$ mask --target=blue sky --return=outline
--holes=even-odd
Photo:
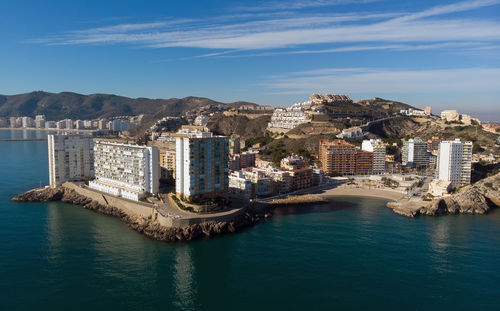
[[[168,98],[172,97],[201,96],[227,102],[241,100],[278,106],[306,100],[310,93],[346,93],[356,100],[377,96],[405,102],[420,107],[431,105],[435,112],[445,109],[456,109],[487,120],[500,120],[500,0],[446,1],[334,0],[247,1],[46,1],[4,0],[0,2],[0,94],[13,94],[41,90],[53,92],[68,91],[83,93],[110,93],[133,97]]]

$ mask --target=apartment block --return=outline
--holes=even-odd
[[[414,138],[416,139],[403,140],[402,161],[402,165],[421,167],[428,167],[429,163],[429,156],[427,152],[427,143],[419,138]]]
[[[135,201],[142,199],[148,193],[157,194],[159,186],[159,168],[158,161],[159,157],[157,147],[150,147],[112,142],[104,141],[96,141],[94,146],[95,166],[95,177],[97,178],[89,183],[90,188]]]
[[[49,178],[50,186],[55,188],[67,181],[82,181],[94,177],[94,146],[93,137],[89,135],[78,135],[60,134],[58,135],[48,135]]]
[[[175,179],[176,160],[176,154],[175,150],[162,150],[159,155],[160,175],[160,179],[167,180],[171,180]]]
[[[214,135],[210,132],[203,132],[187,130],[180,130],[176,135],[176,191],[177,195],[190,199],[210,197],[215,197],[227,193],[228,189],[228,157],[229,149],[227,137]]]
[[[439,150],[437,164],[438,179],[442,181],[450,182],[452,189],[470,183],[471,171],[472,149],[472,142],[469,141],[463,142],[458,139],[451,141],[442,141],[439,146]]]
[[[34,128],[35,126],[35,122],[33,118],[29,117],[22,117],[22,127],[25,128]]]
[[[374,153],[372,152],[360,150],[356,150],[355,157],[355,174],[362,175],[371,175],[373,172],[374,157]],[[384,161],[384,165],[385,167],[385,163]]]
[[[319,147],[319,159],[321,163],[323,171],[327,174],[337,173],[342,174],[355,174],[355,163],[356,147],[353,145],[348,143],[343,140],[320,140]]]
[[[294,191],[307,188],[312,187],[313,183],[313,170],[310,168],[299,168],[301,169],[296,169],[289,172],[290,173],[291,185],[291,191]]]
[[[385,144],[379,139],[372,139],[368,140],[364,140],[362,143],[362,150],[364,151],[373,152],[373,174],[381,174],[385,172],[385,166],[386,148]]]

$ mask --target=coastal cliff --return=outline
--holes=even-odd
[[[460,189],[455,193],[446,197],[436,198],[430,202],[419,200],[401,200],[397,202],[390,202],[386,205],[396,213],[406,216],[411,217],[422,215],[427,215],[432,216],[454,214],[483,214],[488,213],[491,209],[500,207],[500,172],[498,174],[488,177],[480,181],[473,185],[468,185]]]
[[[233,233],[258,222],[263,218],[269,217],[269,213],[262,209],[250,209],[246,212],[237,216],[230,221],[207,221],[183,227],[167,227],[162,225],[153,217],[142,217],[125,213],[119,208],[112,206],[102,204],[78,193],[74,190],[61,186],[56,188],[45,188],[30,190],[13,198],[12,201],[23,202],[42,202],[59,201],[75,205],[106,215],[114,216],[120,218],[129,225],[129,227],[143,234],[152,239],[172,242],[177,241],[188,241],[198,239],[205,237],[212,237],[229,233]]]

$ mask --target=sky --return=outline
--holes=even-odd
[[[371,0],[207,1],[203,0],[165,1],[65,1],[1,0],[0,5],[0,94],[10,95],[40,90],[51,92],[69,91],[86,94],[108,93],[131,97],[162,98],[200,96],[224,102],[241,100],[276,106],[285,106],[308,99],[311,93],[347,94],[355,100],[378,97],[404,102],[421,108],[430,105],[435,114],[444,109],[455,109],[489,121],[500,120],[500,0],[441,1]]]

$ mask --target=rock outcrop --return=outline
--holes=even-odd
[[[118,208],[113,206],[101,204],[87,197],[81,195],[75,191],[61,186],[56,188],[44,188],[32,190],[15,197],[11,200],[19,202],[40,202],[59,201],[70,204],[82,206],[82,207],[102,214],[119,217],[133,229],[143,234],[152,239],[172,242],[175,241],[189,241],[206,237],[214,237],[220,235],[236,232],[244,228],[257,223],[260,219],[269,217],[269,207],[262,207],[250,209],[245,213],[236,217],[231,221],[225,221],[219,222],[213,221],[209,221],[191,225],[186,227],[166,227],[159,224],[155,219],[128,215]]]
[[[462,188],[457,192],[448,197],[436,198],[432,202],[418,201],[407,201],[391,202],[386,205],[397,213],[405,216],[414,217],[420,215],[427,215],[432,216],[454,214],[483,214],[488,213],[491,209],[500,207],[500,173],[481,180],[473,185],[469,185]]]

